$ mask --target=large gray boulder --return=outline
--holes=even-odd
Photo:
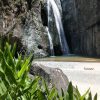
[[[51,68],[47,66],[42,65],[37,63],[33,63],[31,69],[30,70],[30,74],[34,76],[37,75],[43,77],[47,84],[48,84],[49,88],[53,87],[54,85],[56,87],[59,92],[60,94],[61,92],[61,87],[65,92],[67,90],[69,82],[67,76],[62,72],[63,71],[57,68]]]

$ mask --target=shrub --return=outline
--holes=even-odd
[[[74,91],[73,88],[71,81],[68,88],[68,91],[67,89],[65,94],[61,88],[62,92],[62,95],[59,95],[57,90],[54,86],[52,89],[49,89],[45,82],[42,78],[38,77],[38,76],[33,79],[35,80],[32,80],[29,76],[29,71],[31,63],[30,61],[31,57],[25,57],[23,60],[21,55],[18,56],[18,59],[15,59],[14,55],[16,48],[16,43],[12,48],[7,42],[5,46],[3,52],[1,49],[0,52],[0,100],[92,100],[92,96],[90,92],[89,94],[89,90],[83,95],[81,95],[77,87],[76,87]],[[97,93],[94,98],[94,100],[97,100]]]

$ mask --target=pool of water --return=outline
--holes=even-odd
[[[35,61],[53,61],[66,62],[100,62],[100,58],[95,58],[89,57],[77,56],[71,55],[69,56],[55,56],[43,58],[39,59],[35,59]]]

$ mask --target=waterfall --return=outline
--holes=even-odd
[[[46,28],[48,35],[48,36],[50,47],[51,56],[54,56],[54,51],[52,39],[51,35],[48,29],[48,27],[46,27]]]
[[[64,31],[61,19],[61,17],[59,9],[55,1],[53,0],[48,0],[48,26],[49,24],[49,17],[50,19],[49,15],[50,16],[49,12],[50,12],[52,6],[52,8],[55,20],[56,26],[58,32],[60,44],[61,46],[61,50],[63,54],[64,55],[65,55],[69,54],[69,50],[68,45],[66,40]],[[48,27],[49,29],[49,26]]]
[[[52,39],[49,29],[49,14],[50,10],[49,1],[48,3],[47,9],[48,11],[48,27],[46,27],[48,34],[49,41],[50,47],[51,56],[54,56],[54,48]]]

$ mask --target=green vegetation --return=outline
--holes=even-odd
[[[18,59],[15,59],[14,55],[16,50],[16,46],[15,44],[12,48],[7,42],[5,46],[3,52],[1,49],[0,52],[0,100],[92,100],[92,96],[89,90],[83,95],[81,95],[77,87],[74,90],[72,85],[71,81],[68,88],[68,91],[67,89],[65,94],[61,88],[63,94],[59,95],[58,92],[54,86],[52,89],[49,89],[45,82],[42,78],[38,77],[38,76],[33,79],[35,80],[32,80],[29,76],[29,71],[31,63],[30,61],[31,57],[25,57],[23,60],[21,55],[18,56]],[[93,99],[93,100],[97,100],[97,93]]]

